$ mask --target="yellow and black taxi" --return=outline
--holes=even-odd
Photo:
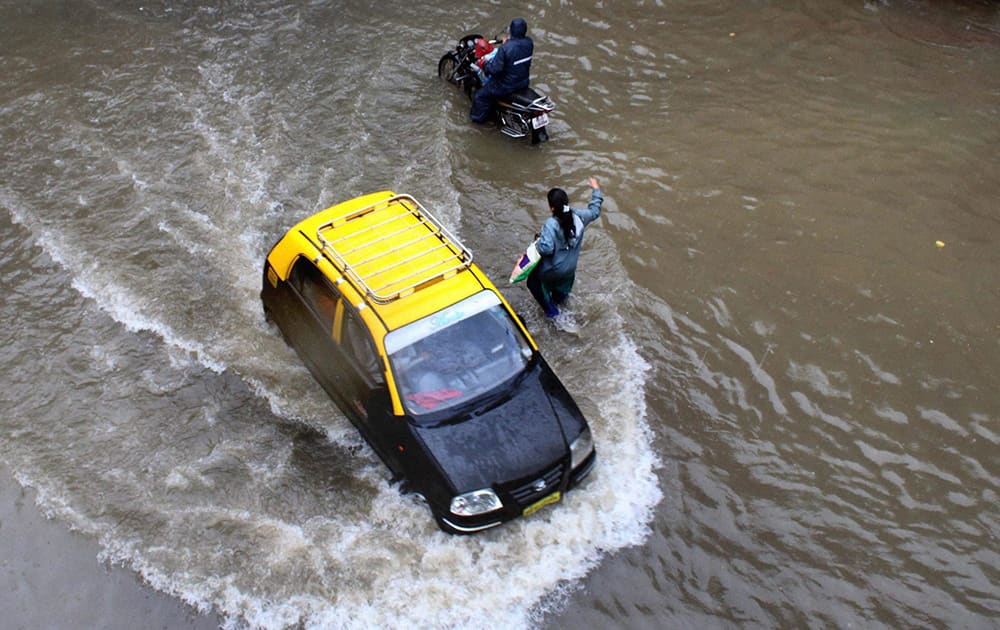
[[[292,227],[275,245],[265,261],[261,294],[266,318],[275,324],[317,380],[359,430],[404,488],[423,496],[442,530],[451,533],[475,533],[557,502],[592,470],[596,457],[591,432],[579,408],[539,352],[538,347],[500,292],[473,262],[471,253],[413,197],[387,191],[361,196],[326,209]]]

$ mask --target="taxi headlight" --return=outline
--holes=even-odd
[[[473,491],[456,496],[451,500],[450,509],[451,513],[461,516],[471,516],[485,513],[500,509],[504,506],[496,494],[492,489],[487,488]]]
[[[589,428],[585,428],[581,434],[570,444],[571,456],[571,470],[574,470],[586,460],[594,450],[594,445],[591,432]]]

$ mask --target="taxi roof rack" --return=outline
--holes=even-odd
[[[473,254],[412,196],[403,194],[389,197],[358,209],[353,209],[318,226],[317,235],[322,252],[337,266],[352,283],[376,303],[386,304],[410,294],[423,285],[435,280],[448,278],[469,267],[472,262]],[[347,230],[341,235],[328,239],[324,232],[330,232],[363,217],[369,217],[367,225],[356,230]],[[379,277],[399,267],[405,267],[410,272],[385,279]],[[400,207],[406,208],[407,212],[389,213],[385,211]],[[381,260],[382,264],[369,271],[363,269]],[[379,244],[391,246],[381,249],[373,249]],[[386,217],[374,217],[378,213],[385,213]]]

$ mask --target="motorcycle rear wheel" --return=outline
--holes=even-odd
[[[531,134],[531,144],[534,145],[544,142],[548,141],[549,137],[548,136],[546,127],[542,127],[538,129],[532,129]]]

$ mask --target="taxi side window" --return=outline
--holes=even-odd
[[[298,290],[306,304],[311,308],[320,319],[328,330],[332,330],[333,323],[339,296],[339,292],[332,288],[319,269],[314,266],[308,259],[300,258],[296,263],[292,272],[292,283]]]
[[[355,363],[370,382],[380,383],[384,381],[380,359],[366,330],[355,314],[345,314],[341,342],[344,349],[353,359]]]

